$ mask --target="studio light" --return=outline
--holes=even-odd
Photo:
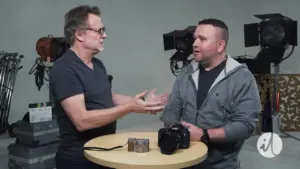
[[[65,53],[68,48],[70,48],[70,45],[64,37],[54,37],[51,35],[43,37],[41,37],[36,43],[36,51],[43,61],[52,62],[54,62]]]
[[[168,33],[163,34],[163,38],[164,48],[165,51],[172,50],[176,50],[176,51],[170,59],[170,65],[172,73],[176,76],[180,70],[181,69],[188,64],[191,60],[188,60],[188,58],[193,52],[193,41],[194,43],[193,35],[196,28],[196,26],[190,26],[183,30],[175,30]],[[180,61],[182,66],[178,66]]]
[[[261,46],[261,50],[255,58],[261,62],[267,62],[271,63],[278,64],[290,56],[293,51],[295,45],[297,47],[297,21],[295,21],[286,16],[279,13],[275,13],[273,14],[253,15],[262,21],[259,23],[244,24],[244,39],[245,47]],[[292,50],[288,57],[283,57],[286,50],[288,46],[292,46]]]
[[[253,15],[262,21],[259,23],[253,23],[244,25],[245,47],[260,46],[260,51],[257,55],[254,62],[260,69],[263,67],[270,66],[272,62],[274,66],[274,71],[272,74],[272,82],[266,82],[272,85],[272,89],[268,89],[266,104],[263,114],[262,118],[263,124],[262,129],[265,128],[264,132],[273,132],[273,126],[272,115],[278,116],[280,111],[279,108],[280,93],[281,91],[278,84],[279,80],[278,75],[280,71],[280,63],[291,56],[297,43],[297,21],[295,21],[290,18],[279,13],[272,13],[274,14]],[[264,75],[268,74],[271,75],[270,72],[263,72],[259,71],[258,73],[262,73]],[[291,48],[290,52],[285,57],[286,50]],[[271,102],[270,91],[272,91],[272,104]],[[286,132],[288,136],[292,136]]]

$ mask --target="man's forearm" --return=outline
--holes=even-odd
[[[117,106],[111,108],[103,109],[91,110],[87,110],[84,101],[85,99],[83,94],[79,94],[71,97],[69,97],[61,101],[61,104],[67,114],[70,118],[77,129],[79,131],[84,131],[95,128],[101,127],[110,123],[116,120],[133,111],[134,109],[130,103],[129,105],[130,102]]]
[[[129,105],[124,104],[111,108],[107,109],[95,110],[91,110],[86,112],[85,115],[82,119],[80,131],[83,131],[106,125],[124,116],[129,113],[130,113],[130,107],[127,106]]]
[[[223,128],[216,128],[214,129],[208,129],[207,132],[208,130],[208,134],[210,138],[210,139],[212,142],[216,142],[220,141],[225,140],[225,132]]]
[[[113,103],[115,106],[122,105],[131,100],[129,99],[132,99],[132,96],[128,96],[114,93],[112,95]]]
[[[234,122],[232,123],[227,125],[221,128],[212,129],[208,129],[208,133],[210,138],[212,142],[232,142],[246,139],[250,137],[253,131],[252,127],[242,122]]]

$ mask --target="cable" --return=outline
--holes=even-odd
[[[294,51],[295,46],[293,46],[289,54],[281,60],[281,62],[287,59],[291,56]]]
[[[172,74],[176,76],[180,73],[182,69],[188,65],[193,59],[186,59],[182,61],[172,60],[170,62],[170,67]],[[182,63],[182,66],[181,67],[177,64],[180,63]]]
[[[37,58],[35,61],[34,65],[32,67],[29,72],[30,75],[34,73],[35,75],[35,79],[36,87],[37,85],[39,92],[41,88],[44,84],[44,80],[49,81],[49,79],[45,78],[45,72],[48,76],[49,78],[49,73],[51,66],[46,66],[41,58]]]
[[[128,143],[127,141],[126,144],[122,145],[124,146],[121,145],[110,148],[106,148],[96,147],[83,147],[83,150],[98,151],[109,151],[120,148],[125,147]]]

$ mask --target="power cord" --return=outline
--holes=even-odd
[[[174,60],[170,60],[170,68],[173,75],[177,76],[183,68],[187,66],[193,59],[187,59],[183,61]],[[181,63],[181,66],[179,66],[179,63]]]

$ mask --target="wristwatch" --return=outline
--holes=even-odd
[[[203,130],[203,134],[200,138],[200,141],[204,143],[204,144],[208,144],[210,141],[210,139],[207,129],[201,129]]]

